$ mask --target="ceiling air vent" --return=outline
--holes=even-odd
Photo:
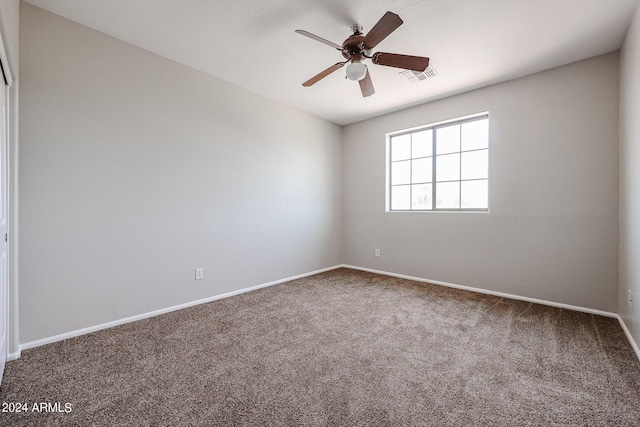
[[[416,83],[420,81],[426,80],[428,78],[432,78],[437,76],[438,74],[436,70],[430,66],[425,69],[425,72],[421,72],[410,70],[406,70],[399,73],[399,74],[403,75],[409,79],[412,83]]]

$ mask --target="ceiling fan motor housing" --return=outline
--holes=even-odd
[[[363,57],[363,52],[364,48],[363,41],[365,37],[362,33],[356,32],[351,36],[344,41],[342,47],[342,54],[346,59],[351,60],[361,60]]]

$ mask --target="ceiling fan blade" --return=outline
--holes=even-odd
[[[323,38],[308,32],[304,30],[295,30],[296,33],[300,34],[327,45],[332,47],[338,50],[342,51],[342,46],[339,45],[327,40]]]
[[[366,74],[363,79],[359,81],[359,83],[363,97],[367,97],[372,95],[376,92],[375,91],[370,75],[368,69],[367,70]]]
[[[363,44],[366,49],[372,49],[400,26],[403,22],[401,18],[397,14],[387,11],[383,16],[367,34],[363,40]]]
[[[342,63],[337,63],[318,74],[302,84],[303,86],[307,87],[311,86],[327,76],[337,70],[343,67],[346,62],[340,62]]]
[[[424,57],[396,54],[392,53],[378,52],[372,58],[372,62],[375,64],[422,72],[428,67],[430,58]]]

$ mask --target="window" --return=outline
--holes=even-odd
[[[487,211],[489,198],[489,155],[488,114],[428,126],[420,129],[391,134],[388,138],[388,186],[387,191],[388,211],[449,211],[456,210]]]

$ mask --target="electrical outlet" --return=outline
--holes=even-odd
[[[196,268],[195,271],[195,280],[202,280],[204,276],[204,269],[202,268]]]
[[[632,290],[629,289],[628,292],[628,303],[630,307],[633,307],[634,305],[634,295],[632,291]]]
[[[380,257],[380,249],[375,249],[374,253],[375,257]]]

